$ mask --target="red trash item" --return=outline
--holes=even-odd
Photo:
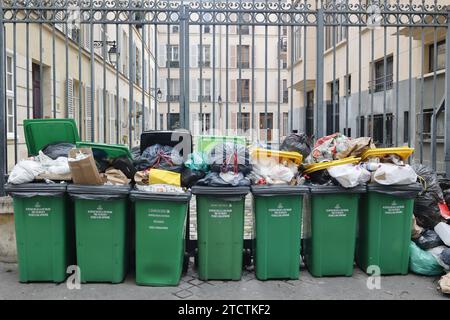
[[[441,202],[437,205],[439,206],[441,216],[445,219],[448,220],[450,219],[450,211],[446,203],[445,202]]]

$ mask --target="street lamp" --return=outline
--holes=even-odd
[[[162,92],[160,88],[151,88],[152,91],[156,92],[156,97],[159,102],[162,98]]]
[[[108,55],[110,63],[116,66],[117,66],[118,61],[120,54],[119,50],[118,50],[116,41],[93,41],[93,47],[96,48],[102,48],[104,43],[109,46],[110,46],[110,49],[108,51]]]

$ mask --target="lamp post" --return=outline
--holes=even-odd
[[[107,45],[111,48],[108,50],[108,54],[109,62],[117,67],[118,60],[120,55],[120,53],[117,47],[117,42],[115,41],[105,41],[106,45]],[[104,43],[103,41],[93,41],[93,47],[97,49],[98,48],[102,48]]]

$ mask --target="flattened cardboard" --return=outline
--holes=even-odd
[[[71,149],[69,152],[69,165],[73,181],[74,184],[89,185],[101,185],[104,183],[96,166],[95,162],[91,148],[81,148],[77,149]],[[84,159],[75,161],[70,160],[76,158],[76,154],[80,152],[88,156]]]

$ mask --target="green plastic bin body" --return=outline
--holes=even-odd
[[[407,274],[409,262],[409,247],[411,236],[411,227],[414,203],[414,199],[421,190],[421,185],[417,184],[402,186],[387,186],[373,184],[375,185],[368,185],[368,191],[364,198],[360,214],[359,225],[359,231],[357,244],[356,259],[358,265],[364,272],[371,273],[379,270],[383,275],[394,274]]]
[[[358,209],[359,207],[360,193],[365,193],[365,187],[358,187],[350,189],[345,189],[338,186],[311,186],[311,191],[310,208],[307,231],[305,235],[305,258],[308,269],[312,275],[316,277],[329,276],[351,276],[353,273]]]
[[[73,217],[72,212],[67,208],[66,189],[66,184],[53,184],[32,183],[19,185],[7,185],[6,190],[13,198],[19,273],[19,282],[52,282],[59,283],[65,281],[67,274],[67,266],[74,264]]]
[[[24,121],[24,134],[29,156],[37,155],[39,151],[49,144],[54,143],[66,142],[74,144],[80,140],[75,120],[71,119],[28,119]]]
[[[253,201],[255,225],[255,260],[256,276],[258,280],[279,279],[298,279],[300,270],[301,230],[303,199],[303,194],[308,193],[309,189],[303,186],[252,186]]]
[[[123,281],[127,273],[129,251],[128,228],[129,219],[128,212],[128,195],[130,190],[129,186],[97,186],[69,185],[68,192],[74,202],[77,262],[80,269],[81,282],[102,282],[119,283]]]
[[[196,195],[197,212],[198,254],[198,272],[200,280],[240,280],[242,272],[243,256],[243,242],[244,226],[245,196],[249,191],[249,187],[202,187],[196,186],[192,188],[192,193]]]
[[[191,197],[191,193],[150,193],[139,191],[132,191],[130,197],[134,203],[135,217],[136,273],[136,283],[139,285],[162,286],[174,286],[178,285],[181,277],[183,265],[185,249],[185,232],[187,215],[189,207],[189,202]]]

